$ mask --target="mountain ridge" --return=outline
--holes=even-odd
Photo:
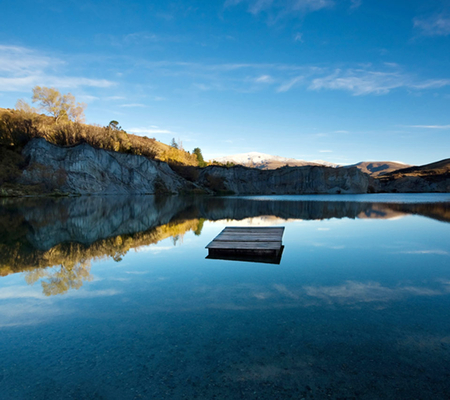
[[[342,165],[322,160],[317,160],[309,161],[272,155],[258,152],[249,152],[214,158],[214,161],[224,164],[231,163],[264,170],[271,170],[286,166],[322,166],[334,168],[348,168],[355,167],[372,177],[376,177],[393,172],[397,170],[414,167],[413,165],[408,164],[396,161],[362,161],[355,164],[347,165]]]
[[[326,166],[335,168],[340,165],[319,160],[313,161],[309,161],[272,155],[258,152],[249,152],[247,153],[241,153],[233,155],[215,158],[212,160],[223,164],[232,163],[254,168],[267,170],[276,169],[285,166]]]

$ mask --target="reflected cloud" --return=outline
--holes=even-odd
[[[442,290],[437,290],[421,287],[408,286],[391,288],[383,286],[377,282],[366,282],[368,283],[348,281],[343,284],[336,286],[305,286],[304,289],[307,296],[318,298],[325,301],[330,304],[335,303],[346,304],[350,304],[372,302],[385,302],[398,299],[406,295],[425,296],[437,296],[445,294],[447,292]]]
[[[299,296],[288,289],[287,289],[285,285],[279,284],[275,284],[274,287],[279,293],[283,295],[292,299],[298,300],[299,298]]]

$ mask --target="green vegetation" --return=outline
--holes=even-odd
[[[203,158],[203,157],[200,147],[199,149],[198,147],[193,150],[193,155],[194,153],[197,156],[198,164],[200,167],[205,167],[207,165]]]

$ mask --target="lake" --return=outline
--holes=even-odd
[[[96,197],[0,200],[0,387],[2,399],[215,399],[327,399],[450,399],[450,194],[380,194],[368,195],[209,197]],[[206,259],[206,245],[226,226],[285,226],[281,264]]]

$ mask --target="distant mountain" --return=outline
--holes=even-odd
[[[340,165],[322,161],[308,161],[282,157],[256,152],[251,152],[247,153],[239,154],[223,157],[216,158],[213,160],[225,164],[229,162],[232,163],[249,167],[266,170],[276,169],[285,166],[324,166],[337,167]]]
[[[359,169],[363,172],[373,177],[376,177],[402,169],[412,167],[411,165],[399,162],[383,161],[369,161],[367,162],[360,162],[356,164],[350,165],[345,166],[345,168],[353,167],[357,167]]]

